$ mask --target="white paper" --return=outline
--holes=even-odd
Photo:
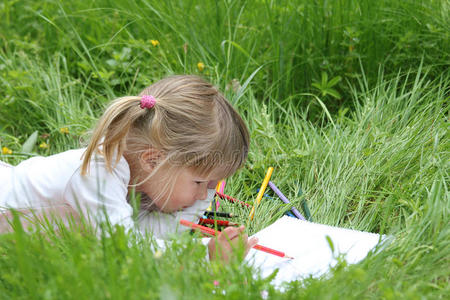
[[[349,265],[363,260],[367,255],[380,241],[380,235],[372,233],[365,232],[336,227],[304,221],[290,217],[284,216],[271,225],[254,235],[259,239],[259,244],[283,252],[294,259],[281,258],[252,248],[245,259],[251,264],[260,269],[264,278],[269,275],[278,268],[279,270],[277,275],[272,283],[279,287],[282,283],[300,279],[311,276],[316,277],[326,274],[329,269],[337,263],[336,257],[340,254],[345,254],[345,259]],[[334,256],[325,236],[330,236],[333,243],[335,251]]]

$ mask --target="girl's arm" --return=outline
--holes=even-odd
[[[132,207],[127,203],[128,184],[130,176],[127,162],[122,158],[112,171],[114,172],[108,172],[104,161],[101,157],[96,157],[96,159],[92,160],[90,166],[89,174],[85,175],[81,175],[80,169],[76,171],[70,179],[67,185],[63,196],[65,201],[77,211],[83,219],[87,220],[99,230],[98,225],[102,222],[109,221],[112,226],[117,225],[123,225],[127,231],[135,226],[132,219]]]

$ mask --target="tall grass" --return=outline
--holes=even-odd
[[[82,235],[73,229],[62,235],[52,235],[50,240],[41,234],[26,235],[20,231],[0,237],[2,275],[0,287],[5,297],[37,295],[44,297],[120,297],[124,295],[149,296],[168,296],[194,298],[201,296],[220,295],[223,291],[232,298],[258,298],[261,290],[268,290],[270,295],[287,299],[301,295],[307,298],[360,297],[410,298],[416,295],[432,298],[448,296],[449,252],[448,143],[446,93],[449,78],[428,82],[423,74],[416,77],[412,86],[406,86],[407,78],[400,76],[390,81],[382,79],[373,87],[364,83],[353,90],[355,110],[346,117],[336,117],[324,127],[317,128],[291,106],[286,109],[281,123],[275,123],[269,107],[261,106],[250,89],[246,94],[246,102],[239,108],[247,120],[252,134],[251,151],[247,165],[228,181],[227,193],[243,200],[252,201],[267,166],[272,165],[276,167],[272,179],[287,195],[295,206],[299,206],[302,199],[306,198],[316,222],[394,235],[397,240],[382,252],[355,266],[347,267],[343,263],[333,270],[333,277],[300,281],[290,284],[284,293],[274,290],[266,280],[252,277],[254,270],[236,263],[226,268],[205,263],[205,250],[187,236],[170,246],[160,259],[151,246],[151,241],[135,241],[119,230],[99,240],[90,235]],[[257,209],[254,221],[247,227],[250,233],[260,230],[279,218],[290,207],[275,200],[264,200]],[[246,223],[249,210],[223,202],[223,208],[236,214],[239,222]],[[297,197],[299,185],[303,190],[305,196]],[[214,279],[224,284],[218,287],[213,284]],[[69,94],[61,98],[71,103]],[[49,105],[48,111],[60,109]],[[239,288],[246,281],[246,289]],[[41,78],[48,78],[43,71]]]
[[[242,84],[258,67],[263,66],[252,81],[256,96],[262,100],[275,99],[280,102],[290,101],[303,108],[309,103],[294,95],[305,92],[321,93],[310,84],[321,81],[321,72],[327,73],[330,79],[340,76],[344,79],[335,87],[342,95],[339,100],[329,96],[324,99],[330,110],[336,111],[344,104],[351,106],[351,93],[345,81],[355,84],[361,75],[359,63],[362,61],[368,81],[374,84],[380,64],[384,67],[386,75],[395,75],[400,70],[416,69],[422,59],[429,69],[429,76],[433,79],[448,68],[449,54],[449,7],[447,1],[377,1],[376,5],[369,0],[311,1],[300,0],[280,1],[148,1],[62,1],[53,0],[40,3],[29,1],[6,1],[0,13],[5,22],[0,23],[2,51],[9,54],[19,51],[32,52],[45,60],[52,57],[54,53],[61,53],[66,57],[70,74],[85,81],[99,91],[125,93],[135,84],[143,86],[168,73],[197,73],[196,65],[201,60],[206,66],[205,75],[219,80],[223,86],[235,79]],[[160,41],[160,45],[154,48],[150,42],[151,38]]]
[[[100,239],[77,228],[26,234],[19,228],[13,233],[0,236],[0,298],[197,298],[202,297],[259,298],[264,289],[274,298],[331,298],[446,299],[450,293],[449,201],[448,184],[449,179],[448,92],[450,74],[445,69],[448,59],[448,4],[444,1],[382,1],[374,8],[371,1],[230,1],[218,2],[176,1],[99,1],[4,2],[0,7],[0,104],[0,147],[9,147],[13,154],[0,154],[0,159],[15,164],[32,155],[48,155],[80,146],[79,140],[85,136],[107,101],[117,96],[137,93],[144,86],[170,73],[200,73],[221,87],[246,120],[251,133],[251,147],[247,165],[227,181],[226,193],[252,203],[268,165],[276,168],[271,178],[297,208],[306,199],[315,222],[393,235],[396,241],[381,252],[354,266],[337,265],[328,277],[299,280],[287,286],[284,292],[277,291],[250,266],[234,263],[227,267],[206,262],[204,248],[187,234],[172,242],[163,254],[157,252],[151,239],[137,240],[116,228]],[[251,234],[271,224],[291,207],[275,199],[262,201],[247,229]],[[344,96],[340,101],[313,90],[311,83],[319,80],[323,70],[332,78],[339,75],[344,78],[335,88]],[[238,222],[247,224],[248,209],[222,202],[222,209],[236,213]],[[31,153],[21,153],[21,145],[37,129],[40,136]],[[202,73],[196,67],[200,60],[207,66]],[[150,39],[159,40],[160,46],[152,46]]]

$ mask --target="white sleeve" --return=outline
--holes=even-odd
[[[127,201],[128,186],[130,175],[129,166],[123,157],[111,173],[107,171],[104,160],[100,158],[96,158],[91,161],[90,170],[89,174],[82,176],[79,168],[72,176],[67,185],[63,196],[68,203],[83,216],[96,225],[108,219],[113,226],[117,224],[122,225],[128,230],[133,228],[134,224],[132,218],[132,208]]]
[[[202,216],[214,198],[215,193],[215,189],[208,189],[208,197],[204,200],[197,200],[194,205],[178,212],[168,214],[155,211],[154,212],[140,211],[138,218],[138,224],[140,232],[150,232],[158,238],[164,239],[169,237],[170,235],[184,231],[189,230],[189,228],[179,224],[180,219],[184,219],[192,222],[197,223],[199,218]]]

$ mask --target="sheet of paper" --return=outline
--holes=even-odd
[[[317,277],[326,273],[330,267],[337,263],[336,255],[341,254],[345,254],[346,261],[350,264],[357,263],[366,257],[369,251],[373,249],[380,241],[380,235],[371,233],[352,230],[304,221],[290,217],[284,216],[271,225],[254,235],[259,238],[259,244],[265,246],[281,251],[290,256],[294,257],[294,259],[281,258],[255,249],[251,249],[246,259],[256,267],[260,268],[263,277],[270,275],[277,267],[279,271],[273,282],[276,286],[280,286],[282,282],[287,282],[311,276]],[[334,256],[325,236],[330,236],[333,243],[335,251]]]

